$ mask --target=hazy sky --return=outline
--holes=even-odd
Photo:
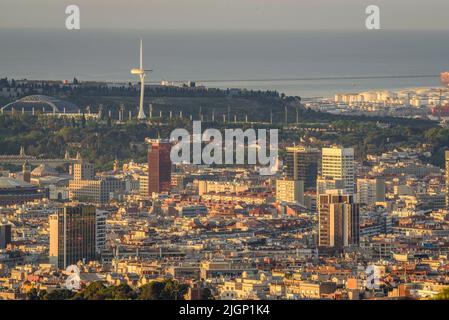
[[[151,30],[170,29],[233,30],[318,30],[322,29],[357,30],[364,28],[365,15],[364,10],[367,5],[374,4],[381,8],[381,27],[385,30],[411,29],[416,30],[449,30],[449,0],[443,0],[126,0],[0,0],[0,28],[48,28],[65,30],[65,7],[70,4],[77,4],[81,11],[81,29],[128,29]]]

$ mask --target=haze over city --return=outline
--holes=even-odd
[[[65,300],[97,300],[140,300],[142,306],[181,318],[276,317],[289,308],[301,317],[304,308],[329,309],[335,317],[341,304],[324,307],[328,300],[412,300],[415,307],[419,300],[449,300],[449,22],[447,1],[389,0],[368,1],[302,0],[219,0],[49,1],[3,0],[0,6],[0,300],[46,301]],[[106,308],[125,319],[138,311],[112,301]],[[394,304],[405,319],[412,309]]]
[[[360,30],[364,29],[365,9],[370,4],[378,5],[382,11],[382,30],[449,30],[449,22],[447,18],[449,3],[444,0],[434,0],[430,2],[417,0],[378,0],[374,2],[366,0],[345,0],[341,1],[329,0],[197,0],[134,0],[125,2],[117,0],[98,1],[78,0],[73,3],[69,1],[39,0],[3,0],[0,9],[0,28],[42,28],[63,29],[65,17],[63,13],[68,5],[75,4],[80,7],[82,15],[82,28],[90,29],[143,30],[231,30],[235,31],[250,30],[274,31],[279,30],[299,31],[310,30]]]

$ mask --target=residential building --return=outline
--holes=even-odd
[[[334,146],[330,148],[322,148],[322,177],[326,178],[330,178],[339,179],[343,180],[344,186],[344,190],[349,194],[355,194],[355,177],[354,154],[354,148],[343,148]]]
[[[340,250],[347,246],[358,245],[359,241],[359,205],[353,202],[353,195],[349,195],[343,190],[328,190],[325,195],[320,195],[320,201],[318,210],[319,220],[319,246]]]
[[[375,205],[376,202],[385,202],[385,179],[375,177],[377,178],[369,178],[357,179],[357,202],[365,205],[370,206]]]
[[[249,190],[249,185],[244,183],[234,182],[199,180],[198,183],[198,193],[200,196],[204,194],[213,193],[240,193]]]
[[[299,180],[293,180],[281,179],[276,181],[276,201],[281,202],[286,202],[299,203],[304,204],[304,185],[303,181]]]

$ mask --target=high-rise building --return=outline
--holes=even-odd
[[[11,244],[12,236],[12,226],[9,224],[4,223],[0,223],[0,250],[2,249],[6,249],[9,244]]]
[[[317,177],[319,174],[319,170],[321,153],[319,149],[313,148],[309,148],[301,146],[296,146],[292,147],[286,147],[286,155],[284,160],[285,164],[285,173],[288,178],[294,180],[302,180],[304,183],[304,190],[315,190]]]
[[[148,152],[148,194],[150,197],[154,193],[170,192],[171,183],[171,158],[170,160],[171,145],[169,141],[164,139],[147,139],[147,142],[150,144]]]
[[[74,205],[68,205],[59,209],[56,214],[49,216],[50,234],[50,262],[63,269],[80,261],[88,262],[96,259],[96,244],[97,240],[96,235],[96,210],[94,206],[82,204],[76,204]]]
[[[281,180],[276,180],[276,201],[280,202],[284,202],[299,203],[304,204],[304,185],[303,181],[299,180],[293,180],[283,179]]]
[[[106,227],[107,212],[105,211],[100,210],[96,210],[96,242],[96,253],[99,254],[106,248],[106,244],[107,240],[106,233],[107,232]]]
[[[357,203],[363,204],[369,206],[373,206],[377,202],[385,202],[385,179],[376,177],[375,178],[371,178],[357,179]]]
[[[355,177],[354,154],[354,148],[346,148],[332,147],[330,148],[322,148],[322,178],[328,178],[339,179],[343,180],[344,186],[344,190],[349,194],[355,194]]]
[[[446,195],[446,208],[449,209],[449,150],[446,150],[445,153],[445,173]]]
[[[348,195],[342,190],[335,189],[326,191],[326,194],[319,195],[320,198],[318,210],[319,220],[319,246],[325,248],[330,248],[338,251],[348,246],[354,245],[358,245],[359,241],[359,205],[353,202],[353,195]]]

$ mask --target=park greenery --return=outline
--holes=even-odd
[[[17,154],[23,145],[27,154],[47,158],[62,158],[67,150],[73,158],[78,151],[83,158],[95,163],[97,169],[111,170],[115,158],[122,162],[127,161],[145,162],[147,154],[146,138],[169,137],[172,130],[181,127],[191,131],[191,123],[187,118],[160,119],[156,118],[150,123],[144,123],[133,120],[119,123],[105,115],[99,120],[89,120],[85,115],[77,119],[41,115],[33,116],[26,114],[5,115],[0,115],[0,155]],[[338,116],[300,108],[300,123],[296,126],[293,119],[287,127],[283,122],[259,124],[241,122],[224,124],[218,120],[202,124],[204,129],[211,127],[222,129],[227,126],[245,129],[251,127],[274,127],[280,129],[280,141],[297,143],[301,139],[312,138],[324,145],[332,143],[355,148],[358,160],[363,161],[367,154],[377,154],[400,147],[415,147],[425,144],[431,146],[432,156],[423,160],[443,167],[444,151],[449,145],[449,129],[440,127],[434,122],[425,120],[385,117],[347,116]],[[203,109],[205,114],[211,110]],[[291,115],[295,111],[291,106]],[[269,112],[264,115],[269,118]],[[282,114],[282,109],[277,112]]]
[[[56,289],[49,292],[32,288],[27,294],[27,300],[184,300],[184,297],[188,291],[188,285],[172,280],[166,280],[162,281],[154,281],[135,289],[126,284],[115,285],[108,286],[99,281],[91,283],[80,291],[76,292],[65,289]],[[205,300],[211,299],[211,293],[209,289],[203,288],[201,298]]]

